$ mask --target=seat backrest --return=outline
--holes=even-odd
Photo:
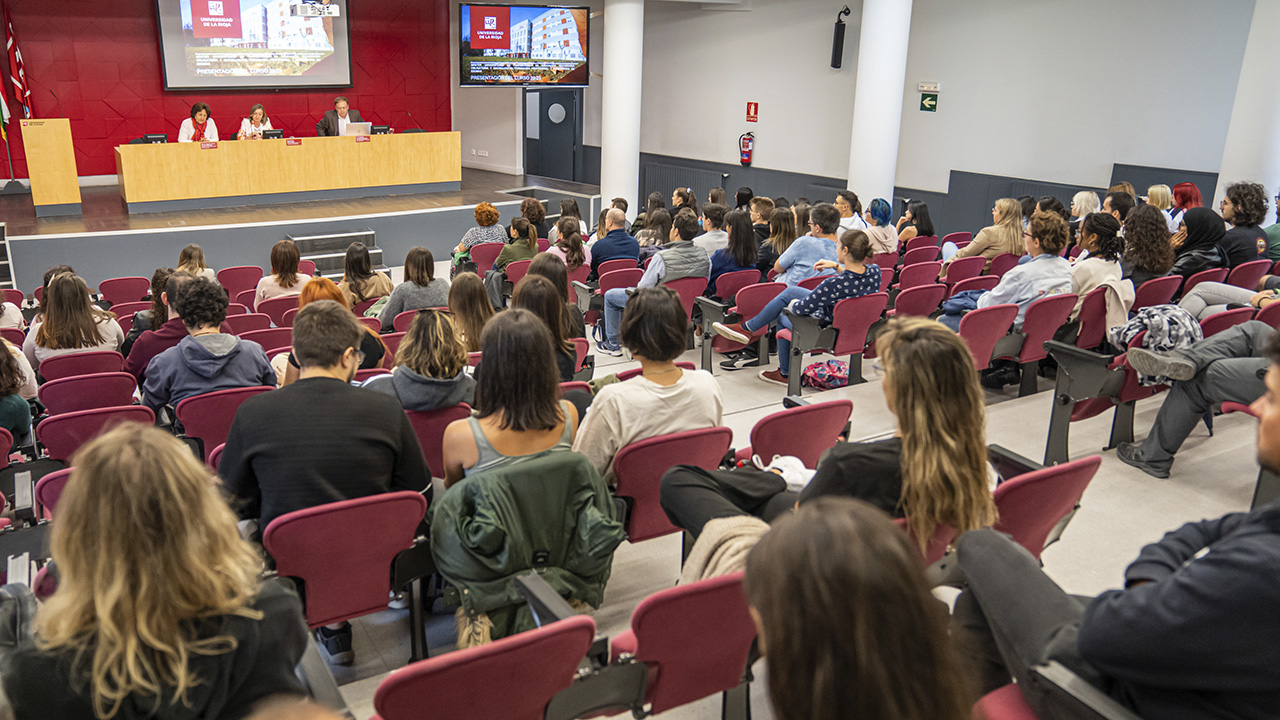
[[[43,287],[39,286],[34,289],[32,294],[37,304],[42,303]]]
[[[994,529],[1009,535],[1038,559],[1052,530],[1076,505],[1100,466],[1101,456],[1092,456],[1019,475],[1000,484],[993,494],[999,517]]]
[[[1106,339],[1106,287],[1099,287],[1089,292],[1086,296],[1078,314],[1079,328],[1076,343],[1077,347],[1084,349],[1095,349]]]
[[[1227,268],[1212,268],[1194,274],[1187,278],[1183,286],[1182,295],[1186,296],[1199,284],[1203,282],[1225,282],[1229,272]]]
[[[364,369],[358,369],[355,374],[354,378],[354,382],[363,382],[381,375],[388,375],[391,373],[383,368],[379,367],[378,368]]]
[[[767,463],[776,455],[788,455],[798,457],[806,467],[816,467],[821,453],[834,445],[849,419],[853,408],[851,400],[835,400],[788,408],[769,415],[757,422],[751,432],[751,451]]]
[[[38,390],[38,398],[51,415],[99,408],[128,406],[133,404],[133,393],[137,386],[134,376],[124,372],[116,372],[73,376],[45,382]]]
[[[992,258],[987,274],[997,277],[1001,277],[1009,270],[1017,266],[1020,255],[1015,255],[1011,253],[1003,253]]]
[[[632,499],[632,507],[627,519],[626,528],[629,539],[632,543],[679,531],[670,522],[659,503],[659,484],[661,476],[674,465],[686,464],[711,470],[718,467],[732,441],[732,431],[722,426],[667,434],[633,442],[620,450],[614,458],[613,467],[617,482],[616,496]]]
[[[599,276],[599,287],[601,294],[611,289],[635,287],[643,276],[644,270],[633,266],[625,269],[615,269]]]
[[[1230,285],[1255,291],[1260,280],[1270,269],[1272,264],[1270,260],[1264,259],[1240,264],[1231,270],[1225,282]]]
[[[837,355],[852,354],[859,354],[864,351],[871,327],[881,318],[888,300],[887,293],[876,292],[857,297],[844,299],[837,302],[832,311],[833,320],[832,325],[837,331],[837,337],[831,352]]]
[[[590,347],[590,342],[585,338],[570,338],[575,347],[575,372],[582,370],[587,356],[589,355]]]
[[[960,281],[951,286],[949,297],[970,290],[991,290],[998,285],[1000,279],[994,276],[984,275],[979,276]]]
[[[249,309],[248,307],[237,302],[232,302],[228,304],[227,313],[228,317],[236,315],[240,315],[249,313]]]
[[[1178,275],[1171,275],[1152,279],[1145,282],[1137,289],[1134,303],[1131,310],[1135,312],[1149,306],[1168,304],[1177,292],[1182,283],[1182,277]]]
[[[381,296],[367,299],[356,303],[352,308],[353,314],[358,318],[362,318],[367,310],[380,300]]]
[[[256,290],[252,288],[240,291],[232,296],[237,304],[241,304],[251,309],[255,308],[256,296]]]
[[[933,261],[931,262],[922,262],[904,266],[900,272],[898,286],[901,291],[918,286],[936,283],[942,267],[942,262]]]
[[[594,639],[596,629],[594,621],[586,615],[575,615],[563,620],[479,646],[450,652],[414,663],[393,672],[380,683],[374,695],[375,720],[415,720],[465,718],[469,720],[542,720],[546,707],[556,693],[569,687],[579,665]],[[474,693],[459,690],[473,685],[480,677],[496,683],[501,691]]]
[[[482,351],[478,351],[474,352],[468,352],[468,362],[469,366],[474,367],[479,365],[482,358]]]
[[[406,334],[405,332],[395,332],[386,334],[381,336],[382,341],[386,348],[382,367],[389,369],[394,368],[396,355],[400,344]]]
[[[2,289],[4,301],[12,303],[20,307],[24,304],[26,298],[24,293],[20,290],[9,288],[7,289]]]
[[[225,443],[217,446],[211,450],[205,463],[216,472],[219,465],[221,455],[225,448]]]
[[[649,665],[649,680],[646,696],[654,714],[734,688],[741,683],[756,633],[748,608],[741,571],[662,590],[644,599],[632,614],[631,627],[634,634],[636,659]]]
[[[203,445],[206,462],[213,448],[226,442],[231,424],[240,405],[249,398],[275,389],[267,385],[226,389],[185,398],[175,407],[175,416],[182,423],[186,437],[199,438]]]
[[[545,238],[537,238],[536,243],[539,253],[547,251],[550,247],[550,243],[549,239]]]
[[[706,289],[706,279],[700,276],[680,278],[663,283],[664,286],[676,292],[679,296],[687,318],[691,318],[694,305],[696,300]]]
[[[974,310],[963,316],[960,322],[958,335],[966,341],[974,361],[976,369],[983,370],[989,366],[992,352],[999,339],[1007,334],[1018,312],[1018,306],[1014,304],[1002,304]]]
[[[298,297],[279,297],[269,299],[259,302],[255,310],[256,313],[265,314],[270,318],[272,323],[278,327],[286,327],[284,316],[288,310],[298,308]]]
[[[775,297],[787,288],[786,283],[776,282],[763,282],[747,286],[737,293],[735,305],[739,314],[746,319],[757,314]]]
[[[945,554],[948,547],[956,535],[955,529],[945,525],[940,525],[935,528],[933,535],[925,546],[921,558],[926,567],[941,559]],[[908,534],[913,547],[919,547],[915,535],[910,529],[905,518],[897,518],[892,522]]]
[[[222,269],[216,273],[217,280],[227,291],[230,297],[237,298],[237,302],[244,302],[238,298],[240,294],[247,290],[254,290],[258,282],[264,275],[262,268],[254,266],[235,266]]]
[[[972,238],[972,233],[968,232],[951,232],[942,237],[942,244],[949,242],[955,243],[958,247],[962,247],[962,243],[967,244]]]
[[[292,346],[292,328],[284,327],[282,328],[273,328],[244,332],[239,335],[240,339],[257,343],[266,351]]]
[[[1280,302],[1274,302],[1267,305],[1261,310],[1257,314],[1254,319],[1267,324],[1274,328],[1280,327]]]
[[[627,269],[639,269],[639,265],[637,261],[629,258],[619,258],[601,262],[598,267],[598,276],[602,278],[606,274],[613,271]]]
[[[902,259],[903,268],[918,263],[935,261],[939,256],[940,252],[940,248],[930,245],[923,247],[918,247],[912,250],[906,251]]]
[[[16,346],[16,347],[21,348],[25,340],[25,334],[22,330],[14,328],[2,328],[0,331],[0,337]]]
[[[443,435],[446,428],[451,422],[469,417],[471,412],[471,407],[463,402],[457,405],[430,411],[405,411],[416,435],[427,465],[434,477],[443,478],[445,471],[443,464]]]
[[[805,289],[814,290],[825,281],[834,276],[831,274],[826,274],[807,278],[798,282],[797,286]]]
[[[871,258],[871,263],[879,266],[884,274],[891,274],[891,270],[896,266],[899,256],[899,252],[888,252],[886,253],[877,253]]]
[[[37,482],[35,489],[35,500],[43,510],[46,517],[53,519],[56,506],[72,471],[70,467],[46,475]]]
[[[36,429],[37,439],[46,449],[50,458],[66,462],[79,447],[103,432],[124,422],[139,422],[149,425],[154,424],[155,416],[152,410],[144,406],[136,406],[102,408],[71,412],[51,416],[40,422]]]
[[[305,592],[305,614],[308,625],[313,628],[386,609],[391,587],[391,564],[398,553],[412,546],[417,529],[426,512],[427,502],[420,492],[400,491],[331,503],[288,513],[273,520],[263,534],[264,546],[274,560],[279,576],[302,579]],[[352,528],[377,528],[377,532],[352,532]]]
[[[508,281],[514,285],[526,276],[528,272],[532,260],[521,260],[508,263],[505,269],[506,277]]]
[[[723,273],[717,278],[714,290],[715,296],[727,302],[733,299],[739,291],[746,287],[759,282],[760,274],[758,270],[751,269]]]
[[[1045,297],[1035,301],[1028,307],[1022,328],[1024,339],[1018,359],[1023,363],[1038,361],[1046,357],[1047,353],[1044,349],[1044,343],[1053,338],[1058,329],[1067,322],[1078,300],[1078,296],[1072,292]]]
[[[310,277],[315,275],[317,268],[316,264],[313,260],[307,259],[300,259],[298,266],[298,274],[306,277]]]
[[[1200,321],[1203,337],[1207,338],[1217,333],[1239,324],[1252,320],[1255,312],[1253,308],[1238,308],[1216,313]]]
[[[381,328],[381,321],[376,317],[368,317],[363,316],[356,318],[360,323],[374,333],[378,333]]]
[[[981,256],[972,256],[953,259],[948,266],[946,280],[948,284],[953,285],[964,280],[980,276],[986,264],[986,259]]]
[[[482,276],[492,268],[493,263],[506,245],[505,243],[493,242],[489,243],[483,243],[473,246],[470,250],[470,258],[477,268],[477,273]]]
[[[938,309],[947,292],[946,286],[938,283],[919,285],[901,291],[894,301],[894,317],[912,316],[927,317]]]
[[[917,248],[926,247],[936,247],[939,245],[937,236],[918,236],[908,240],[904,249],[908,253]]]
[[[575,281],[585,283],[590,275],[590,267],[589,263],[585,263],[576,269],[568,272],[568,279],[570,283],[570,300],[574,300],[574,294],[572,284]]]
[[[417,310],[409,310],[397,314],[393,319],[393,327],[396,332],[407,332],[418,312]]]
[[[52,357],[40,363],[39,368],[40,374],[46,381],[87,374],[120,372],[123,367],[124,359],[120,353],[112,351],[92,351],[90,352],[74,353]]]
[[[592,393],[591,385],[587,382],[581,381],[566,381],[559,384],[560,391],[561,395],[570,390],[581,390],[588,393]]]
[[[118,322],[140,311],[151,309],[151,302],[122,302],[112,304],[110,311],[116,315]]]
[[[249,313],[240,315],[228,315],[224,321],[235,335],[240,336],[249,332],[270,329],[272,321],[271,317],[264,313]]]
[[[148,293],[150,289],[150,283],[148,279],[143,277],[122,277],[102,281],[99,286],[99,294],[114,306],[118,303],[135,303],[141,301]]]

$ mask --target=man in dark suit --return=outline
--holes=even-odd
[[[317,123],[316,128],[318,136],[336,136],[340,135],[348,122],[363,122],[359,112],[350,108],[346,96],[340,96],[335,99],[335,110],[326,111],[321,121]]]

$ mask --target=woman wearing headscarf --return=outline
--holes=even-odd
[[[1224,219],[1211,209],[1202,207],[1189,209],[1184,213],[1182,223],[1177,233],[1173,235],[1171,242],[1176,252],[1176,258],[1171,273],[1181,275],[1185,279],[1198,272],[1227,266],[1225,255],[1219,246],[1225,235]]]

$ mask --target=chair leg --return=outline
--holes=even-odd
[[[1019,397],[1024,397],[1036,393],[1038,388],[1037,379],[1039,361],[1032,361],[1021,364],[1021,382],[1019,392]]]
[[[848,385],[855,385],[867,382],[862,372],[862,367],[863,353],[855,353],[850,355],[848,363],[849,367],[848,378]]]
[[[427,656],[428,650],[425,638],[425,627],[422,606],[421,578],[412,581],[409,586],[410,623],[411,627],[411,653],[410,662],[415,662],[423,659]]]
[[[1134,436],[1133,430],[1136,402],[1130,401],[1116,405],[1109,443],[1103,450],[1111,450],[1122,442],[1133,442]]]
[[[760,366],[767,365],[769,360],[769,337],[767,332],[756,341],[757,357],[753,364],[755,366]]]
[[[711,331],[709,324],[704,320],[704,324],[702,329],[701,369],[710,373],[714,374],[712,366],[713,354],[712,346],[714,337],[717,335]]]
[[[750,681],[745,681],[735,687],[722,693],[722,720],[751,720]]]
[[[1043,464],[1047,466],[1059,464],[1067,461],[1069,454],[1069,436],[1071,416],[1076,402],[1066,393],[1055,391],[1054,403],[1052,408],[1046,447]]]
[[[793,341],[791,346],[790,359],[791,357],[790,372],[788,376],[787,395],[801,395],[801,381],[803,370],[803,354]]]

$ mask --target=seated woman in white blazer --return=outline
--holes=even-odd
[[[180,126],[178,136],[178,142],[218,142],[218,136],[216,124],[210,117],[210,109],[207,103],[197,102],[191,107],[191,117],[183,120]]]
[[[265,131],[273,129],[270,120],[266,115],[263,104],[254,104],[251,109],[249,117],[243,119],[237,136],[238,140],[253,139],[261,139]]]

